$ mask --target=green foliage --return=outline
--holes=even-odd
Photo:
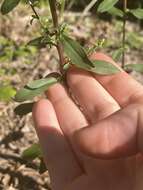
[[[123,53],[124,52],[125,52],[127,48],[123,49],[125,48],[120,48],[116,50],[115,50],[112,55],[113,60],[115,61],[119,61]]]
[[[129,12],[133,14],[137,19],[143,19],[143,9],[139,8],[135,9],[130,9]]]
[[[46,78],[44,82],[44,79],[38,80],[35,81],[30,83],[20,90],[19,90],[15,96],[15,101],[19,102],[23,102],[29,100],[30,100],[39,95],[45,91],[51,86],[59,81],[59,79],[52,77],[48,77],[50,78]]]
[[[28,114],[32,112],[32,110],[34,103],[32,102],[33,103],[29,103],[21,104],[15,108],[14,112],[16,113],[14,114],[21,116],[21,117]]]
[[[48,78],[44,78],[37,80],[31,82],[27,84],[27,87],[31,89],[37,89],[42,87],[46,85],[50,85],[49,86],[52,84],[57,83],[58,79],[59,78],[49,77]]]
[[[54,43],[52,39],[52,37],[51,39],[48,35],[46,36],[42,36],[34,39],[29,42],[28,43],[27,45],[31,46],[35,46],[39,48],[47,47],[45,46],[47,45],[51,46],[54,45]]]
[[[98,8],[98,12],[102,12],[100,13],[106,12],[113,8],[116,3],[119,1],[117,0],[103,0],[99,6]]]
[[[13,98],[15,96],[16,92],[13,88],[12,86],[8,85],[3,85],[5,86],[1,85],[0,88],[0,101],[10,101],[12,97]]]
[[[128,45],[130,46],[128,47],[139,49],[143,49],[143,36],[138,33],[134,32],[128,32],[126,36],[126,40]]]
[[[137,35],[133,33],[128,34],[128,38],[127,36],[126,29],[126,25],[127,17],[129,13],[131,14],[138,19],[143,19],[143,9],[141,8],[132,9],[128,9],[128,0],[123,0],[123,6],[122,10],[115,7],[115,6],[118,1],[114,0],[103,0],[99,6],[98,8],[98,12],[104,13],[102,12],[107,12],[112,15],[115,16],[121,17],[123,21],[122,32],[122,47],[113,53],[113,58],[114,60],[118,60],[122,54],[122,68],[124,68],[125,64],[125,52],[127,44],[126,42],[128,41],[128,45],[129,44],[133,47],[138,48],[142,48],[142,38]]]
[[[33,144],[32,146],[28,148],[23,152],[22,157],[27,160],[35,160],[37,158],[41,158],[42,157],[42,153],[41,148],[39,144]]]
[[[4,1],[1,7],[1,12],[2,14],[6,14],[13,10],[20,2],[20,0],[4,0]]]
[[[97,60],[91,61],[86,54],[84,50],[80,45],[80,44],[71,38],[68,38],[70,37],[64,35],[63,37],[62,35],[61,41],[64,47],[65,52],[70,59],[71,60],[71,64],[75,65],[77,67],[91,72],[102,75],[107,75],[114,74],[120,72],[118,68],[117,68],[113,65],[105,61],[99,60]]]
[[[65,52],[70,59],[71,59],[72,63],[72,64],[76,64],[77,66],[80,65],[78,66],[82,65],[93,66],[92,62],[89,60],[84,50],[79,43],[69,37],[65,35],[63,35],[60,40],[61,40],[62,45],[63,44]]]
[[[112,7],[112,8],[108,10],[108,13],[114,16],[117,16],[122,18],[124,15],[123,11],[115,7]]]
[[[115,7],[114,4],[115,6],[118,1],[119,3],[119,0],[103,0],[99,6],[98,8],[98,12],[102,13],[107,12],[114,16],[124,17],[122,16],[124,16],[124,12],[120,9]],[[126,14],[130,13],[138,19],[143,19],[143,10],[142,8],[138,8],[136,9],[127,9],[125,10]]]
[[[106,61],[100,60],[96,60],[92,61],[92,62],[94,66],[92,69],[91,67],[89,71],[90,71],[97,74],[102,75],[110,75],[115,74],[120,72],[120,71],[117,67],[110,63]]]
[[[0,61],[5,61],[9,62],[14,60],[18,60],[17,59],[22,57],[24,61],[25,60],[29,59],[30,61],[30,58],[36,55],[37,51],[37,49],[35,47],[25,46],[26,45],[22,43],[19,45],[17,44],[12,40],[2,36],[0,36]]]
[[[125,70],[128,71],[135,71],[141,73],[143,73],[143,64],[139,63],[141,64],[129,64],[125,65]]]
[[[46,43],[44,42],[43,41],[43,37],[44,36],[40,37],[34,39],[30,41],[29,41],[27,45],[31,46],[44,47],[45,47]]]

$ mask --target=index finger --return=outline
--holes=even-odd
[[[114,75],[103,76],[95,74],[94,76],[97,81],[104,87],[119,104],[122,107],[124,107],[129,104],[137,102],[140,96],[141,97],[143,94],[143,87],[140,83],[135,80],[128,74],[123,70],[121,72]],[[106,55],[102,53],[94,53],[91,57],[91,59],[95,60],[94,59],[107,61],[113,64],[117,67],[119,67],[111,58]]]

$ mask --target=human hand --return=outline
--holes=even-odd
[[[82,112],[79,108],[71,99],[62,85],[57,84],[50,88],[47,94],[48,100],[41,100],[35,104],[33,111],[33,117],[35,122],[36,128],[44,154],[45,159],[51,178],[51,182],[54,190],[139,190],[143,189],[143,157],[140,152],[143,152],[143,87],[126,73],[123,71],[115,75],[109,76],[105,76],[93,75],[85,71],[73,68],[67,74],[68,84],[81,107],[82,107]],[[99,59],[108,61],[115,64],[110,58],[103,54],[97,53],[92,56],[93,59]]]

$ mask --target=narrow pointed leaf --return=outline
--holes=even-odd
[[[52,84],[57,82],[58,79],[57,79],[53,77],[47,77],[49,78],[44,78],[37,80],[31,82],[26,85],[28,88],[33,89],[37,89],[42,87],[43,86]]]
[[[39,144],[33,144],[32,146],[25,150],[22,154],[22,156],[24,159],[33,160],[37,158],[41,158],[42,157],[42,153],[41,148]]]
[[[71,59],[72,63],[73,64],[78,66],[79,64],[79,66],[82,65],[87,65],[87,67],[89,66],[93,66],[91,61],[88,58],[84,50],[80,44],[71,38],[70,38],[67,36],[63,35],[61,39],[61,43],[63,44],[65,52],[70,59]]]
[[[114,51],[112,55],[113,60],[115,61],[119,61],[122,55],[125,50],[124,48],[119,48],[119,49]]]
[[[45,37],[39,37],[34,39],[30,41],[29,41],[27,45],[30,46],[35,46],[40,48],[44,47],[48,44],[50,44],[52,43],[47,40],[47,41],[43,38]]]
[[[123,17],[124,15],[123,11],[115,7],[112,7],[112,8],[108,10],[108,13],[114,16]]]
[[[129,64],[125,66],[125,70],[129,70],[138,72],[143,73],[143,64]]]
[[[14,111],[16,115],[18,115],[22,117],[23,116],[32,112],[32,110],[34,103],[24,103],[26,104],[22,104],[16,107]]]
[[[51,82],[50,82],[47,84],[38,88],[34,89],[32,89],[26,86],[17,92],[16,96],[15,96],[14,100],[18,102],[22,102],[33,99],[35,97],[39,95],[47,90],[48,90],[49,87],[58,82],[58,80],[56,80]]]
[[[18,91],[14,99],[16,102],[22,102],[33,99],[35,97],[41,94],[48,89],[48,86],[46,85],[38,89],[33,90],[28,88],[29,87],[25,87]]]
[[[2,14],[6,14],[13,10],[19,3],[21,0],[4,0],[4,1],[1,7],[1,12]]]
[[[95,73],[103,75],[107,75],[114,74],[118,72],[120,72],[120,70],[113,65],[105,61],[98,61],[100,60],[93,61],[89,60],[89,59],[82,47],[81,47],[79,43],[75,42],[73,39],[64,36],[61,41],[64,47],[65,52],[70,59],[73,65],[74,65],[79,68]]]
[[[113,9],[113,6],[119,1],[117,0],[103,0],[101,4],[100,4],[98,8],[98,12],[101,12],[102,13],[107,11],[111,9],[112,7]]]
[[[141,19],[143,19],[143,9],[139,8],[135,9],[132,9],[128,11],[133,14],[136,18]]]
[[[116,67],[112,64],[105,61],[98,60],[94,60],[93,62],[94,66],[94,68],[91,68],[91,71],[97,74],[104,75],[108,75],[115,74],[120,72],[119,68]]]
[[[109,75],[116,74],[120,72],[120,69],[119,69],[110,63],[105,61],[97,60],[95,60],[93,61],[94,67],[88,67],[85,65],[81,65],[76,67],[83,69],[84,70],[86,70],[93,73],[101,75]]]

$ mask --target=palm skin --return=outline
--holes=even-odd
[[[143,120],[141,116],[143,115],[143,87],[126,73],[122,71],[116,75],[108,76],[91,75],[90,73],[72,68],[67,75],[67,80],[70,88],[76,99],[82,108],[82,112],[69,96],[65,89],[61,84],[57,84],[50,88],[47,93],[48,100],[41,100],[35,104],[33,111],[33,116],[40,141],[43,150],[44,156],[51,178],[51,182],[54,190],[139,190],[143,189],[143,184],[142,180],[143,176],[143,158],[141,154],[143,151]],[[94,59],[105,60],[115,64],[110,58],[103,54],[97,53],[90,58]]]

